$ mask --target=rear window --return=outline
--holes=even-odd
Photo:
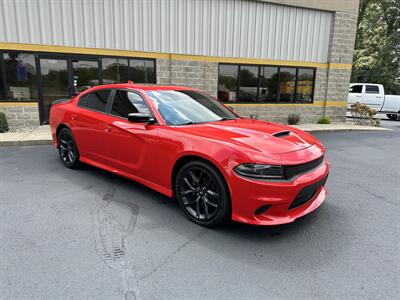
[[[101,112],[105,112],[106,110],[106,105],[110,94],[110,90],[100,90],[85,95],[81,97],[78,103],[78,106],[82,107]]]
[[[366,85],[366,93],[369,94],[379,94],[379,87],[374,85]]]

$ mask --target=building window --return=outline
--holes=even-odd
[[[3,53],[2,71],[2,92],[0,91],[1,100],[12,101],[37,101],[37,88],[35,58],[34,54],[29,54],[9,52],[10,53]]]
[[[240,68],[239,77],[239,81],[238,100],[241,102],[257,102],[258,79],[258,72],[259,66],[253,66],[241,65]]]
[[[315,68],[305,68],[269,66],[224,64],[219,64],[218,89],[218,97],[221,101],[229,103],[236,102],[240,102],[245,103],[252,102],[275,103],[279,102],[284,103],[312,103],[315,80]]]
[[[219,64],[218,91],[218,97],[221,101],[226,102],[236,102],[237,82],[238,78],[239,66],[237,65],[227,65]]]
[[[259,94],[259,99],[257,99],[261,102],[275,102],[277,101],[278,93],[278,87],[279,71],[278,67],[265,67],[261,66],[260,69],[260,75]]]
[[[295,97],[296,81],[296,68],[280,68],[279,77],[279,100],[282,102],[294,102]]]
[[[312,101],[313,93],[314,71],[313,69],[301,68],[299,68],[298,71],[297,79],[297,83],[296,102],[309,103],[313,102]]]
[[[119,58],[103,58],[102,61],[103,84],[120,83],[126,83],[128,80],[129,76],[128,65],[128,61],[127,59]]]
[[[156,83],[155,68],[155,62],[154,60],[138,59],[130,59],[130,76],[131,80],[135,83]]]
[[[86,60],[74,59],[72,61],[73,83],[77,91],[79,91],[83,88],[87,88],[99,85],[99,64],[98,60]]]

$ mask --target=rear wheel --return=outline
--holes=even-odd
[[[58,135],[58,148],[60,157],[64,165],[69,168],[75,168],[79,167],[80,163],[79,158],[79,152],[75,141],[72,132],[67,128],[62,128]]]
[[[208,227],[214,227],[224,222],[230,217],[231,207],[229,193],[224,179],[218,171],[212,166],[204,162],[198,161],[192,161],[183,166],[178,173],[175,183],[175,194],[180,205],[187,217],[194,222],[200,225]]]
[[[400,120],[400,113],[398,114],[387,114],[387,117],[391,120]]]

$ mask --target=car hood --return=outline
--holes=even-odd
[[[318,141],[310,135],[295,128],[278,124],[258,120],[248,119],[236,119],[209,123],[184,126],[176,126],[174,130],[210,139],[216,140],[234,145],[258,152],[268,153],[269,155],[283,154],[301,150],[310,147],[315,144],[318,144]]]

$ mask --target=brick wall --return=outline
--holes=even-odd
[[[157,84],[172,84],[198,88],[207,92],[214,96],[217,96],[218,73],[218,63],[213,63],[197,61],[181,60],[177,60],[157,59],[156,66],[157,64]]]
[[[0,103],[0,111],[5,113],[8,121],[9,127],[14,129],[26,127],[37,127],[40,123],[39,118],[38,103],[27,103],[19,104],[21,103],[16,104],[10,103],[11,104],[6,103]]]

